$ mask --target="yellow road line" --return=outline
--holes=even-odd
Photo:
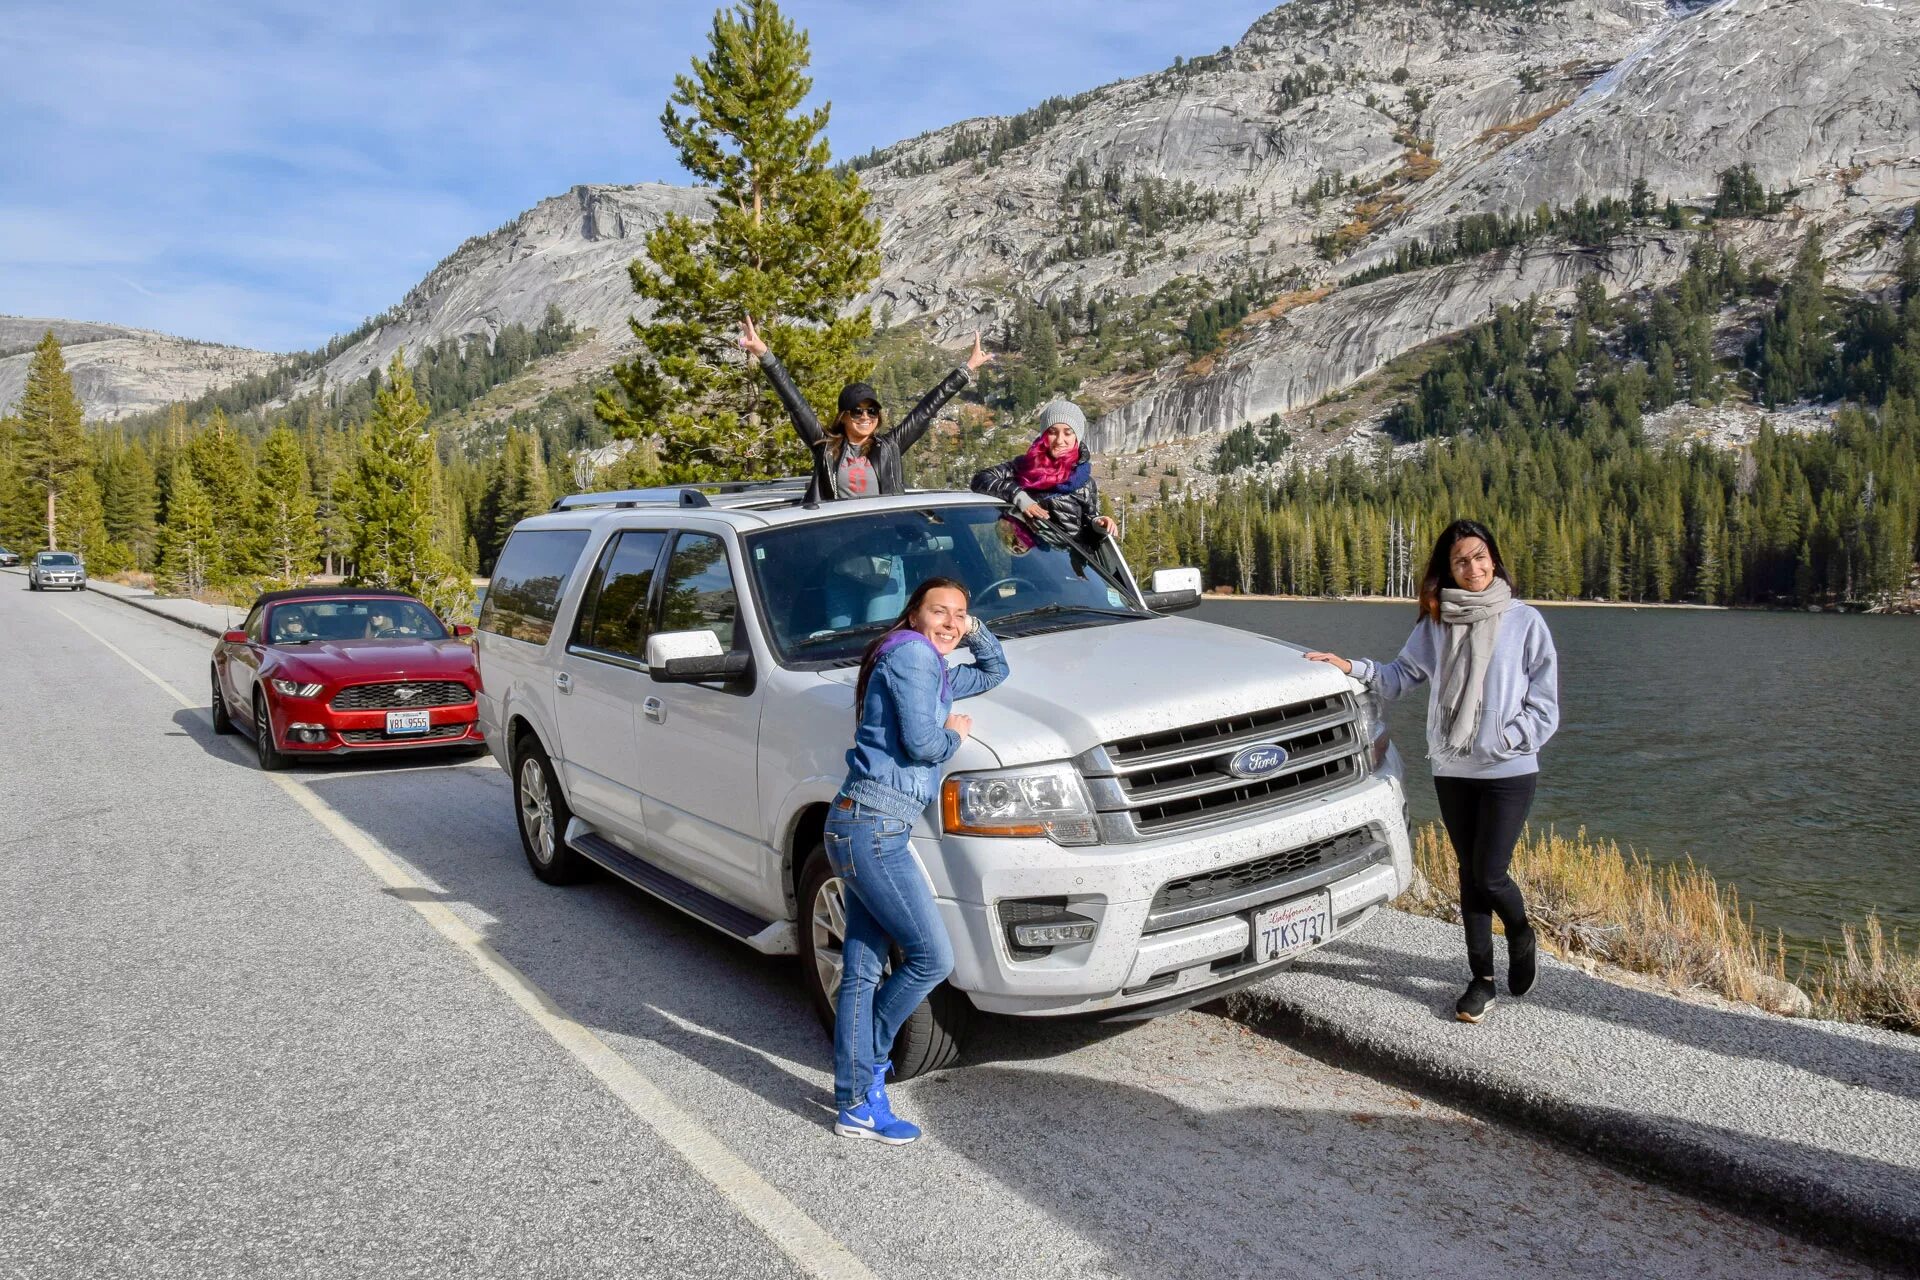
[[[826,1280],[874,1280],[862,1262],[667,1096],[652,1080],[564,1010],[419,882],[377,841],[347,819],[304,783],[279,773],[266,774],[364,864],[381,883],[397,890],[419,890],[397,896],[466,956],[517,1007],[595,1077],[643,1123],[653,1130],[743,1215],[806,1272]],[[183,707],[198,710],[199,704],[71,613],[56,607],[60,614],[159,687]]]

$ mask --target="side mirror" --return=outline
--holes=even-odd
[[[717,637],[709,630],[659,633],[650,636],[647,644],[646,659],[651,679],[663,683],[703,683],[732,681],[747,675],[753,667],[750,653],[728,653],[723,650]]]
[[[224,632],[222,636],[222,642],[232,644],[243,644],[248,643],[249,639],[247,632],[241,629],[232,629]]]
[[[452,629],[453,635],[457,638],[465,638],[474,635],[474,627],[467,624],[454,624]]]
[[[1148,609],[1157,613],[1177,612],[1195,607],[1200,603],[1202,582],[1199,569],[1192,567],[1155,571],[1151,576],[1147,590],[1143,594],[1143,602]]]

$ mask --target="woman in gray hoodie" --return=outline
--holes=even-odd
[[[1499,915],[1507,937],[1509,990],[1518,997],[1532,987],[1537,971],[1537,944],[1518,888],[1508,875],[1514,847],[1533,801],[1538,774],[1538,753],[1559,726],[1557,656],[1546,621],[1537,610],[1513,598],[1511,581],[1491,531],[1477,521],[1456,520],[1441,533],[1430,559],[1419,598],[1419,620],[1397,659],[1385,664],[1316,651],[1307,657],[1335,665],[1390,700],[1430,681],[1427,743],[1441,815],[1456,854],[1471,981],[1455,1006],[1459,1020],[1478,1023],[1495,1000],[1492,917]]]

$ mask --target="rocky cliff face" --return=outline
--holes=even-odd
[[[894,145],[862,172],[883,225],[883,272],[867,300],[956,344],[978,323],[1007,317],[1017,299],[1149,293],[1178,277],[1219,286],[1253,277],[1329,293],[1245,334],[1207,369],[1157,369],[1096,430],[1102,448],[1227,429],[1333,392],[1405,350],[1485,316],[1488,305],[1536,294],[1553,301],[1590,269],[1622,288],[1666,279],[1685,252],[1684,237],[1638,234],[1595,254],[1547,243],[1354,289],[1331,285],[1469,213],[1505,213],[1627,194],[1635,177],[1684,202],[1709,200],[1723,168],[1750,162],[1767,187],[1795,191],[1790,210],[1766,223],[1726,229],[1763,257],[1788,254],[1808,223],[1826,226],[1839,280],[1864,288],[1885,281],[1890,238],[1920,195],[1920,17],[1916,0],[1294,0],[1260,19],[1235,46],[1162,72],[1099,88],[1025,117],[968,121]],[[687,188],[580,186],[457,250],[324,373],[329,382],[362,377],[396,349],[540,320],[550,303],[595,335],[595,368],[630,346],[627,265],[668,211],[703,216],[705,196]],[[1344,261],[1325,261],[1314,240],[1337,232],[1348,240]]]
[[[90,418],[111,420],[199,395],[209,389],[270,368],[282,358],[275,354],[194,341],[155,332],[94,323],[0,315],[0,352],[14,352],[0,357],[0,414],[11,410],[24,388],[33,346],[50,328],[63,345],[63,354],[77,392]]]

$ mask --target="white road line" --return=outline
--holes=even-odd
[[[875,1280],[872,1272],[851,1252],[764,1179],[690,1115],[683,1111],[647,1076],[572,1017],[445,905],[431,898],[423,887],[380,843],[352,823],[304,783],[279,773],[263,774],[281,787],[386,885],[394,889],[422,891],[398,896],[457,948],[524,1013],[587,1070],[804,1271],[823,1280]],[[159,687],[183,707],[200,711],[199,704],[65,609],[55,610]]]

